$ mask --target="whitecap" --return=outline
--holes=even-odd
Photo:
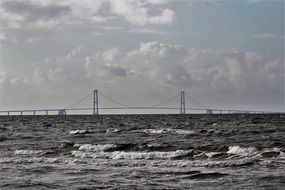
[[[258,153],[257,149],[254,147],[246,147],[234,146],[230,146],[228,152],[226,152],[230,154],[245,155],[243,156],[250,155],[254,155]]]
[[[88,130],[71,130],[69,134],[73,135],[76,134],[85,134],[89,132]]]
[[[80,149],[78,150],[85,151],[97,152],[100,151],[105,151],[116,148],[118,146],[114,144],[100,144],[96,145],[88,144],[75,144],[74,147],[78,147]]]
[[[189,155],[189,154],[193,152],[192,150],[175,150],[177,151],[161,152],[127,152],[123,151],[105,152],[91,152],[77,151],[73,151],[71,152],[73,156],[77,157],[86,158],[100,158],[105,159],[107,159],[105,158],[119,160],[117,159],[136,160],[145,160],[164,159],[169,159],[176,158]]]
[[[40,150],[16,150],[15,149],[14,154],[19,155],[35,155],[44,153],[46,151]]]
[[[162,147],[162,145],[158,143],[154,143],[150,144],[147,144],[147,147],[150,148],[158,148]]]
[[[75,156],[73,157],[82,158],[98,158],[105,159],[109,158],[109,153],[103,152],[92,152],[76,151],[71,151],[71,155]]]
[[[195,132],[192,130],[188,130],[176,129],[166,128],[164,129],[147,129],[143,130],[144,133],[155,134],[162,134],[166,133],[179,134],[192,134]]]
[[[118,129],[107,129],[106,132],[106,134],[113,133],[119,133],[121,131]]]

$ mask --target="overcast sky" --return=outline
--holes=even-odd
[[[182,90],[186,91],[186,107],[201,107],[197,103],[190,100],[190,96],[207,107],[241,109],[285,111],[284,93],[284,0],[279,0],[0,0],[0,40],[1,44],[0,87],[0,110],[27,108],[48,108],[68,106],[95,89],[100,91],[123,103],[138,106],[152,105],[177,94]],[[100,106],[116,106],[101,97]],[[78,107],[91,107],[91,99],[81,103]],[[167,104],[171,106],[179,106],[179,99]]]

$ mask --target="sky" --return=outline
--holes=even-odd
[[[212,108],[285,111],[284,72],[284,0],[59,0],[0,0],[0,110],[51,108],[65,108],[96,89],[118,101],[132,106],[149,106],[160,102],[176,95],[181,91],[186,91],[186,107],[198,108],[203,107]],[[99,96],[100,106],[105,107],[117,105]],[[92,107],[92,97],[75,106],[80,107]],[[164,106],[179,107],[179,97]]]

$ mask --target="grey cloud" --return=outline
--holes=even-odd
[[[127,74],[126,70],[120,67],[111,67],[107,68],[109,69],[112,75],[114,75],[122,77],[126,77],[127,75]]]
[[[13,41],[19,41],[25,39],[30,40],[34,35],[39,37],[35,39],[41,39],[41,37],[45,37],[45,33],[54,34],[58,34],[62,31],[76,32],[80,28],[93,28],[89,31],[84,31],[96,35],[109,34],[114,32],[129,33],[163,34],[164,32],[152,28],[153,25],[169,25],[173,23],[175,19],[175,13],[170,5],[182,3],[180,1],[158,0],[154,1],[138,0],[98,0],[94,1],[86,0],[63,0],[59,1],[47,0],[3,0],[0,4],[0,21],[1,25],[0,34],[0,40]],[[222,0],[190,0],[192,1],[181,1],[190,5],[208,5],[219,4]],[[50,31],[42,33],[42,29],[47,29]],[[121,23],[122,25],[118,27],[115,23]],[[96,23],[96,27],[91,27]],[[25,33],[24,37],[20,33]]]
[[[46,5],[36,4],[28,0],[26,1],[15,1],[11,0],[13,1],[6,1],[2,2],[2,7],[7,11],[11,13],[25,16],[27,20],[32,21],[44,19],[54,19],[62,15],[67,13],[71,10],[69,6],[55,5],[56,4]]]
[[[98,0],[94,1],[84,0],[65,0],[59,1],[45,0],[29,0],[25,1],[17,0],[3,0],[0,4],[0,20],[1,26],[0,35],[0,39],[8,41],[10,40],[15,41],[22,39],[19,31],[25,32],[29,31],[32,33],[25,36],[29,40],[33,33],[39,32],[42,29],[48,29],[50,34],[58,34],[62,31],[67,30],[70,32],[74,32],[80,28],[92,28],[92,31],[84,31],[96,34],[115,32],[140,33],[150,34],[157,33],[161,34],[161,32],[147,28],[141,28],[137,26],[156,25],[164,25],[173,23],[175,13],[169,7],[168,1],[160,1],[156,3],[148,3],[143,0],[133,1],[128,1]],[[115,29],[118,26],[114,23],[121,23],[125,27],[120,26],[119,28]],[[94,25],[95,22],[97,27],[89,27]],[[42,36],[41,34],[36,36]]]
[[[19,29],[20,28],[6,28],[2,30],[3,34],[3,38],[2,39],[4,42],[9,41],[9,43],[11,42],[15,42],[24,41],[29,42],[40,39],[46,38],[51,36],[52,35],[50,31],[43,28],[34,28],[32,29],[28,27],[26,28],[27,27]],[[1,37],[0,39],[1,41]]]

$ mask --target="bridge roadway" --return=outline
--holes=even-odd
[[[73,111],[77,111],[78,113],[76,114],[80,114],[80,111],[91,111],[94,109],[92,108],[73,108],[61,109],[55,108],[57,109],[32,109],[14,110],[10,110],[0,111],[0,115],[30,115],[68,115],[68,111],[72,112]],[[185,110],[194,111],[201,113],[212,114],[234,114],[241,113],[245,114],[272,113],[276,113],[278,112],[260,111],[247,110],[229,109],[225,109],[205,108],[187,108],[186,106]],[[139,106],[135,107],[102,107],[98,109],[100,110],[179,110],[182,108],[172,107],[146,107]]]

